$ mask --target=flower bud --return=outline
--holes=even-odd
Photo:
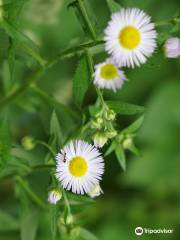
[[[73,224],[74,220],[73,215],[69,213],[66,218],[66,221],[65,218],[62,216],[60,219],[60,223],[65,225],[69,225]]]
[[[130,149],[132,147],[133,143],[133,142],[132,138],[128,138],[124,140],[123,143],[123,148],[126,149]]]
[[[94,198],[100,196],[102,193],[103,195],[103,190],[101,188],[99,184],[95,184],[97,185],[94,185],[90,192],[87,194],[92,198]]]
[[[117,135],[117,131],[115,130],[111,130],[107,132],[106,131],[106,136],[111,139],[112,138],[113,138]]]
[[[108,139],[105,134],[101,132],[97,132],[94,137],[93,139],[94,143],[95,146],[99,148],[102,148],[107,141]]]
[[[106,120],[111,121],[113,121],[115,119],[116,115],[116,114],[112,109],[108,109],[105,113],[105,116]]]
[[[56,204],[62,197],[62,192],[57,190],[53,190],[49,192],[48,195],[48,202],[51,204]]]
[[[91,128],[96,129],[100,129],[102,127],[103,119],[100,117],[96,118],[96,119],[91,121]]]
[[[169,38],[166,42],[164,46],[165,50],[165,54],[167,58],[176,58],[180,56],[180,39],[176,37],[172,38]]]
[[[24,149],[28,151],[33,150],[36,145],[34,140],[35,139],[29,136],[25,136],[22,140],[22,145]]]

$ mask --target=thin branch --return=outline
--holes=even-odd
[[[45,66],[36,71],[29,79],[25,84],[21,86],[17,89],[12,92],[11,93],[0,100],[0,108],[2,108],[7,105],[14,100],[20,95],[24,93],[29,87],[31,84],[37,82],[44,72],[48,69],[54,65],[60,60],[66,57],[71,57],[80,52],[84,51],[84,48],[91,48],[95,46],[104,44],[104,41],[102,40],[98,40],[96,41],[90,42],[78,45],[78,46],[67,49],[63,51],[58,54],[53,58],[47,62]]]
[[[81,13],[83,18],[88,30],[89,30],[89,31],[91,35],[93,40],[96,40],[97,36],[96,38],[96,32],[95,32],[92,24],[88,16],[86,9],[82,0],[77,0],[78,5],[79,7],[80,13]]]
[[[35,203],[40,207],[44,209],[46,208],[46,204],[31,190],[26,182],[19,176],[18,177],[17,175],[16,180],[25,191],[27,193],[34,203]]]

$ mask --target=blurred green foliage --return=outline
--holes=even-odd
[[[109,91],[105,92],[106,100],[119,100],[141,105],[146,107],[145,119],[136,143],[141,151],[141,156],[134,157],[128,152],[127,172],[123,172],[118,164],[114,153],[108,156],[106,160],[106,171],[102,186],[105,194],[96,200],[85,204],[77,198],[71,199],[75,222],[90,230],[101,240],[123,240],[138,239],[134,233],[135,227],[140,226],[148,228],[163,228],[174,229],[174,233],[169,235],[143,235],[140,239],[169,239],[180,240],[180,179],[179,175],[180,163],[180,113],[179,109],[180,99],[180,59],[170,60],[166,59],[161,52],[156,52],[146,65],[136,69],[127,71],[129,82],[116,94]],[[0,205],[0,240],[7,240],[47,240],[51,239],[51,221],[54,209],[44,210],[42,206],[47,200],[47,191],[49,184],[49,170],[45,168],[40,170],[38,168],[31,172],[28,165],[43,164],[45,158],[48,165],[53,162],[53,154],[44,146],[39,144],[32,151],[26,151],[21,144],[23,137],[30,136],[35,139],[50,143],[55,151],[57,145],[61,146],[63,138],[69,136],[76,128],[80,121],[79,117],[80,111],[76,109],[71,97],[73,92],[72,83],[75,71],[79,61],[77,56],[60,61],[43,75],[37,85],[30,88],[5,108],[0,108],[0,151],[1,156]],[[44,65],[47,59],[49,59],[62,49],[73,46],[86,40],[85,36],[72,7],[66,8],[71,1],[61,0],[28,0],[11,1],[5,0],[5,14],[9,14],[8,19],[13,28],[6,24],[9,36],[2,27],[0,33],[0,97],[4,96],[26,82],[36,69],[36,64]],[[173,18],[179,8],[179,0],[166,1],[158,0],[145,1],[141,0],[117,0],[123,6],[143,8],[152,18],[154,22]],[[85,3],[95,14],[92,20],[96,27],[96,35],[101,36],[109,18],[110,12],[105,0],[90,0]],[[120,115],[118,121],[121,128],[128,126],[137,117]],[[96,52],[95,63],[103,59],[105,54],[101,52],[101,47],[97,46],[90,51]],[[97,239],[84,229],[75,229],[73,234],[76,235],[76,231],[80,231],[90,240]],[[169,35],[180,36],[180,31],[175,33],[168,27],[162,27],[163,32]],[[86,100],[89,104],[94,101],[94,91]],[[49,136],[56,135],[57,131],[62,133],[62,137],[56,136],[52,140]],[[14,172],[19,173],[19,180],[13,177]],[[70,112],[65,106],[71,106],[74,111]],[[22,185],[21,178],[26,174],[25,181]],[[4,167],[8,163],[8,173]],[[19,30],[28,36],[20,35]],[[28,42],[28,49],[23,45]],[[9,149],[12,144],[11,155]],[[38,200],[33,194],[39,196]],[[73,91],[81,91],[80,88]],[[62,209],[62,204],[58,207]]]

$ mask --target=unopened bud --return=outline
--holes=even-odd
[[[53,190],[49,192],[48,195],[48,202],[51,204],[56,204],[62,197],[62,192],[57,190]]]
[[[104,133],[102,132],[97,132],[94,137],[93,139],[94,141],[94,145],[99,148],[102,148],[107,141],[108,139]]]
[[[106,131],[106,136],[111,139],[112,138],[113,138],[117,135],[117,131],[115,130],[111,130],[107,132]]]
[[[67,217],[66,218],[66,219],[62,216],[60,219],[61,224],[68,225],[69,225],[73,224],[74,220],[73,216],[71,216],[73,215],[69,213]]]
[[[96,129],[100,129],[102,127],[103,119],[100,117],[99,117],[96,119],[91,121],[91,128]]]
[[[113,121],[115,119],[116,115],[116,113],[111,109],[110,109],[105,112],[105,116],[106,120],[111,121]]]
[[[175,58],[180,57],[180,39],[176,37],[172,37],[174,38],[169,38],[166,42],[164,46],[165,52],[166,57],[169,58]]]
[[[123,144],[123,148],[126,149],[130,149],[132,147],[133,143],[133,142],[132,138],[128,138],[124,140]]]
[[[35,139],[29,136],[25,136],[22,140],[22,145],[25,150],[29,151],[33,149],[34,149],[34,148],[36,145],[35,141],[33,140]]]
[[[99,184],[98,184],[94,186],[93,187],[89,193],[87,194],[92,198],[94,198],[100,196],[102,193],[103,195],[103,190],[101,188]]]

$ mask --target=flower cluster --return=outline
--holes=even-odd
[[[133,68],[140,65],[145,63],[148,57],[150,57],[154,51],[156,47],[156,40],[157,34],[155,30],[154,25],[151,21],[150,17],[141,10],[134,8],[127,8],[120,11],[112,15],[107,27],[104,32],[105,32],[105,48],[108,54],[110,54],[110,59],[105,60],[105,62],[95,66],[94,80],[94,84],[101,88],[113,89],[111,90],[115,91],[121,88],[126,78],[123,71],[118,68],[125,67],[129,67]]]
[[[77,140],[69,142],[56,156],[56,177],[59,181],[64,189],[69,190],[77,194],[87,194],[91,197],[97,197],[103,192],[100,186],[100,181],[104,172],[104,160],[98,148],[102,148],[109,139],[114,139],[109,149],[115,149],[116,155],[124,155],[119,151],[127,149],[138,155],[138,151],[133,143],[134,131],[142,120],[138,120],[129,133],[126,129],[120,133],[117,132],[115,128],[116,113],[106,104],[101,96],[99,96],[101,103],[101,108],[93,115],[89,125],[92,132],[91,138],[93,139],[94,145],[92,145],[82,140]],[[109,56],[105,61],[95,65],[95,68],[93,76],[94,80],[93,81],[97,88],[106,89],[110,89],[115,92],[122,87],[124,83],[127,79],[124,72],[121,68],[125,67],[130,68],[146,63],[147,59],[153,54],[157,46],[157,34],[154,23],[151,22],[151,18],[143,11],[136,8],[127,8],[113,14],[104,32],[105,49]],[[170,58],[180,57],[180,38],[171,38],[166,41],[164,47],[166,56]],[[49,194],[49,202],[56,203],[60,198],[58,194],[54,192]],[[121,162],[123,169],[125,169],[125,163]]]

